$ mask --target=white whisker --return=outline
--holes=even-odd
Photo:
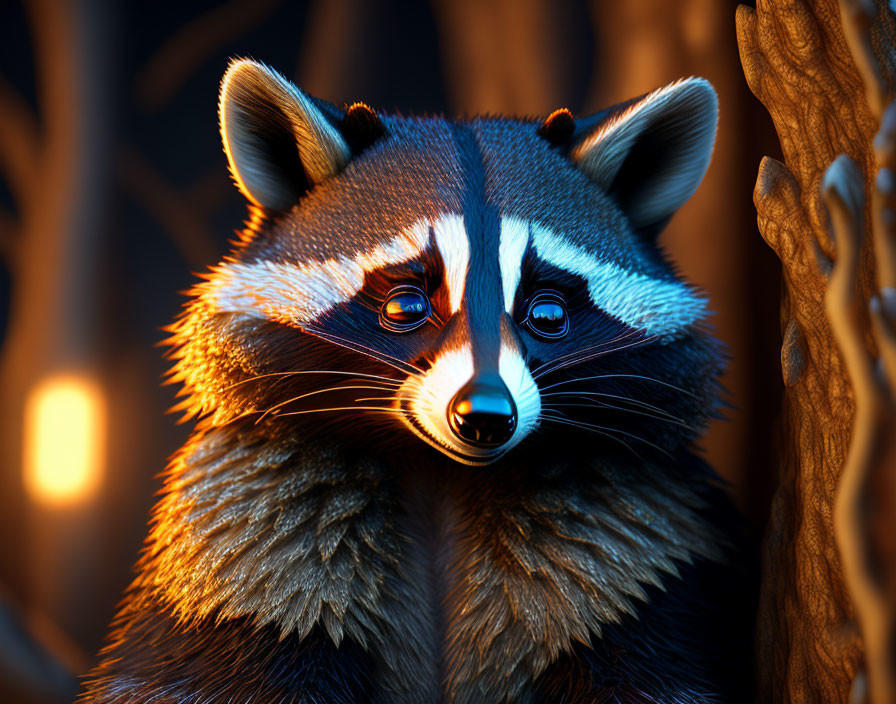
[[[372,411],[377,411],[398,416],[403,415],[407,415],[408,412],[394,408],[388,408],[373,406],[346,406],[342,407],[320,408],[289,412],[280,414],[280,417],[309,414],[313,413],[334,412],[357,410]]]
[[[540,372],[537,376],[533,374],[533,378],[539,378],[547,374],[572,366],[586,362],[605,355],[640,346],[651,342],[654,338],[643,338],[643,339],[624,345],[607,349],[602,349],[589,354],[574,358],[570,361],[555,365],[547,369]]]
[[[639,459],[642,463],[644,460],[630,445],[623,440],[608,432],[604,432],[594,427],[586,427],[581,424],[563,417],[550,414],[543,414],[542,416],[545,421],[562,425],[567,425],[573,427],[587,430],[596,434],[604,436],[621,444]]]
[[[288,399],[268,408],[262,414],[256,421],[256,425],[262,421],[267,415],[280,408],[300,400],[306,398],[324,393],[345,390],[380,390],[380,387],[365,385],[348,385],[342,386],[330,387],[313,391]],[[382,389],[384,392],[388,389]]]
[[[246,379],[241,380],[223,388],[222,391],[226,391],[241,385],[269,377],[281,377],[297,375],[316,374],[326,374],[341,375],[381,381],[396,386],[400,386],[401,381],[386,376],[364,373],[336,370],[291,370],[293,371],[276,372],[257,375]]]
[[[597,401],[589,403],[564,403],[546,404],[542,407],[546,409],[553,409],[577,407],[584,408],[596,408],[612,410],[634,414],[676,425],[696,433],[697,429],[679,420],[663,415],[633,409]]]
[[[647,410],[653,411],[672,419],[684,422],[682,418],[676,416],[663,409],[641,400],[604,392],[588,391],[562,391],[543,394],[541,398],[570,397],[574,398],[594,396],[615,399],[638,406]]]
[[[645,444],[653,448],[671,458],[673,457],[669,452],[642,437],[619,429],[581,421],[572,420],[563,415],[562,419],[568,423],[587,429],[597,429],[608,432],[620,434]],[[563,412],[555,409],[554,413],[561,413]],[[555,416],[552,420],[558,420]]]
[[[357,342],[311,326],[302,328],[310,334],[331,342],[342,347],[379,361],[404,373],[423,374],[424,370],[411,363]]]
[[[674,390],[695,398],[699,398],[697,395],[687,390],[667,382],[662,381],[654,378],[641,375],[617,373],[619,374],[605,374],[574,378],[557,382],[542,388],[542,392],[553,388],[572,383],[591,380],[617,378],[628,378],[637,379],[654,383],[665,386]]]
[[[545,368],[558,364],[564,364],[568,359],[597,350],[606,348],[616,343],[641,333],[637,331],[627,331],[621,335],[607,340],[603,340],[598,343],[582,349],[578,349],[554,359],[548,361],[540,365],[531,371],[533,377],[542,373]]]

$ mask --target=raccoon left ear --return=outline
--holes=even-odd
[[[571,150],[571,156],[581,170],[616,199],[634,227],[646,237],[652,237],[664,227],[670,217],[693,195],[708,168],[714,144],[718,117],[717,97],[710,83],[702,78],[689,78],[669,85],[621,107],[584,136]]]
[[[237,60],[230,65],[222,81],[219,106],[221,132],[231,171],[239,188],[248,199],[258,205],[281,211],[289,210],[309,188],[335,175],[345,167],[351,155],[349,146],[322,109],[323,101],[316,101],[267,66],[250,60]]]

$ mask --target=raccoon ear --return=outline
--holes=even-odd
[[[259,63],[249,60],[237,60],[230,65],[222,80],[219,103],[220,129],[231,172],[241,192],[254,204],[281,211],[290,209],[308,189],[340,172],[350,158],[350,149],[343,138],[321,109],[320,104],[273,70]]]
[[[677,82],[623,105],[586,134],[572,149],[571,157],[585,174],[616,198],[632,225],[646,237],[653,237],[663,228],[673,213],[688,200],[700,184],[709,164],[714,144],[718,117],[717,97],[710,83],[702,78],[690,78]]]

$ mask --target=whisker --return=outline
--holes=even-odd
[[[541,372],[537,376],[533,375],[533,378],[538,378],[547,374],[578,364],[609,354],[641,346],[652,341],[656,337],[647,337],[628,344],[608,349],[596,351],[590,354],[584,354],[569,361],[560,364],[556,364],[552,367]]]
[[[338,345],[384,363],[405,373],[424,374],[424,370],[415,365],[357,342],[314,327],[309,326],[302,329],[310,334],[314,335]]]
[[[553,363],[549,366],[542,365],[541,369],[532,378],[538,378],[556,371],[573,366],[580,363],[622,350],[626,349],[633,345],[617,345],[606,345],[596,346],[577,351],[575,355],[568,355]]]
[[[599,430],[620,434],[643,443],[653,448],[669,457],[670,459],[674,459],[672,455],[667,451],[642,437],[619,429],[581,421],[572,420],[564,415],[563,420],[569,423],[574,424],[586,429],[601,429]],[[562,413],[562,411],[554,410],[555,413]]]
[[[385,376],[365,373],[336,370],[291,370],[293,371],[276,372],[257,375],[234,383],[221,390],[226,391],[240,385],[265,378],[277,376],[287,376],[311,374],[326,374],[341,375],[382,381],[396,386],[400,386],[402,382],[398,380]]]
[[[564,385],[581,381],[615,378],[629,378],[652,382],[672,389],[697,399],[700,399],[697,395],[687,390],[670,383],[651,377],[634,374],[605,374],[574,378],[560,381],[547,386],[540,388],[541,392]]]
[[[542,407],[545,409],[554,409],[574,407],[591,408],[597,408],[620,411],[643,416],[649,418],[673,424],[681,427],[696,433],[699,432],[696,428],[681,421],[670,417],[610,404],[603,402],[595,401],[590,403],[563,403],[547,404]]]
[[[662,414],[667,417],[683,422],[682,418],[678,417],[659,407],[653,405],[641,400],[604,392],[588,391],[562,391],[542,394],[542,398],[566,397],[582,397],[595,396],[616,399],[628,403]]]
[[[632,335],[632,331],[626,331],[625,333],[613,338],[602,340],[586,348],[574,350],[559,357],[545,362],[532,370],[533,374],[537,373],[546,367],[558,362],[577,355],[585,351],[591,350],[614,344],[620,340]]]
[[[563,417],[550,414],[543,414],[542,416],[545,421],[587,430],[596,434],[606,437],[619,443],[637,457],[639,461],[644,462],[643,457],[633,449],[630,445],[620,438],[608,432],[604,432],[592,427],[585,427],[581,424]]]
[[[347,385],[343,386],[330,387],[316,390],[290,398],[274,405],[265,410],[262,414],[256,421],[256,425],[262,421],[266,416],[277,409],[305,398],[329,392],[333,392],[343,390],[380,390],[380,387],[365,385]],[[382,389],[384,392],[388,389]]]
[[[563,362],[567,359],[586,353],[612,345],[636,334],[640,334],[640,331],[630,330],[614,338],[604,340],[583,349],[575,350],[552,360],[550,360],[540,365],[531,371],[533,376],[537,375],[545,368],[552,365]]]
[[[316,413],[349,411],[354,410],[377,411],[386,413],[398,416],[407,414],[407,412],[400,409],[392,408],[387,408],[375,406],[345,406],[343,407],[321,408],[296,411],[280,414],[280,417]]]

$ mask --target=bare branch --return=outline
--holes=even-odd
[[[872,204],[875,215],[873,222],[874,247],[876,259],[878,283],[881,289],[896,289],[896,103],[892,103],[884,112],[881,127],[874,141],[876,159],[879,169],[872,194]]]
[[[448,86],[454,107],[462,112],[509,112],[519,114],[545,114],[562,106],[567,91],[563,81],[565,75],[557,59],[564,55],[559,21],[560,9],[548,3],[529,0],[504,0],[488,2],[473,0],[438,0],[432,4],[437,19],[443,53],[447,56]]]
[[[164,46],[157,53],[138,75],[136,81],[137,99],[143,107],[149,110],[159,110],[168,102],[204,60],[266,19],[282,0],[232,0],[226,4],[205,13],[187,24]]]
[[[863,689],[870,704],[889,704],[896,700],[896,679],[894,643],[896,631],[896,523],[896,378],[892,375],[896,369],[896,290],[887,288],[870,302],[871,316],[876,339],[889,381],[875,377],[873,356],[866,350],[864,330],[856,323],[856,286],[861,261],[859,254],[863,241],[868,239],[862,209],[846,207],[837,187],[825,194],[837,240],[838,255],[826,296],[828,315],[851,380],[856,403],[853,435],[838,487],[834,515],[834,526],[845,582],[848,587],[865,646],[865,672],[861,673],[853,687],[854,698],[859,699],[856,689]],[[880,207],[893,193],[880,193],[878,188],[873,200],[872,217],[878,230],[882,211]],[[835,180],[853,180],[851,187],[864,187],[864,177],[840,174]],[[890,238],[882,248],[891,257],[896,256],[896,239]],[[836,171],[841,156],[829,172]],[[893,231],[891,221],[883,229]]]
[[[4,209],[0,209],[0,258],[7,263],[8,268],[13,268],[17,250],[18,240],[17,236],[19,227],[18,223],[13,215]]]
[[[826,294],[827,315],[851,380],[856,404],[854,431],[837,490],[834,515],[835,536],[846,582],[865,646],[864,670],[858,673],[851,692],[853,701],[886,704],[896,701],[896,495],[896,269],[896,179],[892,169],[896,159],[896,103],[885,104],[891,92],[892,52],[876,51],[875,36],[889,31],[883,21],[888,11],[879,0],[840,0],[841,16],[850,50],[864,81],[869,108],[881,125],[873,144],[876,175],[872,183],[870,233],[865,221],[864,192],[867,179],[849,158],[840,156],[826,172],[824,194],[837,244],[837,258]],[[870,317],[882,366],[867,349],[865,329],[856,320],[862,243],[873,238],[880,291],[869,298]]]
[[[24,207],[36,182],[35,176],[39,168],[40,150],[37,122],[33,112],[6,79],[0,76],[0,166],[5,172],[7,181],[20,206]]]
[[[879,60],[874,50],[871,29],[878,18],[880,10],[875,0],[840,0],[840,10],[844,34],[854,60],[865,85],[867,103],[873,114],[880,120],[886,102],[888,88]]]
[[[160,222],[182,255],[192,266],[201,267],[214,263],[218,253],[213,234],[203,218],[197,213],[190,200],[175,189],[136,150],[125,148],[120,160],[119,171],[123,186],[148,212]]]
[[[4,591],[0,590],[0,677],[4,685],[4,692],[6,700],[37,702],[71,701],[78,693],[78,681],[70,663],[63,661],[58,654],[49,649],[29,622],[23,615],[20,608],[9,599]]]
[[[865,232],[864,213],[865,209],[864,176],[853,160],[845,156],[839,156],[827,170],[822,187],[822,191],[836,238],[837,257],[826,292],[825,301],[828,318],[851,380],[857,406],[867,403],[867,395],[873,382],[873,373],[864,342],[864,332],[856,317],[857,297],[856,285],[860,259],[859,255]]]
[[[218,165],[213,168],[195,181],[188,189],[187,198],[197,212],[206,215],[212,214],[227,198],[234,190],[233,183],[225,169]]]

